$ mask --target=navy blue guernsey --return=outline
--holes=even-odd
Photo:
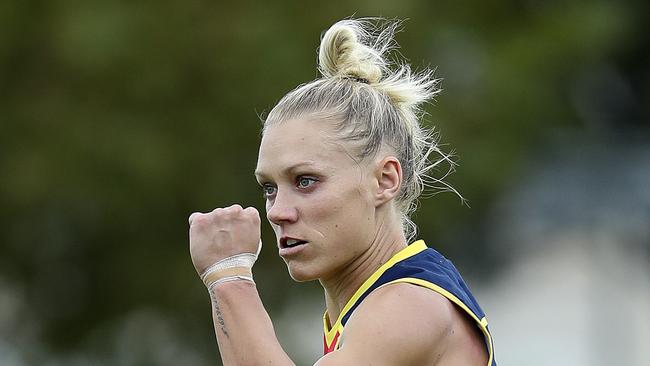
[[[425,242],[420,240],[412,244],[397,254],[375,272],[356,292],[345,307],[336,323],[332,327],[326,312],[324,318],[324,343],[325,353],[333,351],[339,347],[339,338],[348,320],[355,310],[371,292],[380,287],[388,284],[401,282],[414,284],[428,288],[444,296],[456,305],[473,320],[484,336],[486,347],[489,357],[487,366],[496,366],[492,339],[484,313],[456,268],[449,260],[432,248],[427,248]]]

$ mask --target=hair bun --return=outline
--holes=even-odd
[[[439,93],[438,80],[428,68],[414,73],[407,62],[400,61],[399,57],[386,57],[389,52],[398,47],[393,36],[402,24],[398,21],[375,18],[341,20],[329,28],[321,37],[319,52],[319,70],[323,77],[299,86],[284,96],[271,111],[265,121],[265,128],[276,123],[306,116],[315,116],[334,122],[341,138],[355,142],[354,158],[364,159],[375,156],[387,146],[399,160],[402,168],[402,185],[395,199],[395,206],[400,212],[404,232],[407,238],[413,238],[416,228],[409,215],[417,208],[417,199],[426,187],[437,191],[451,191],[461,195],[443,179],[454,170],[455,163],[450,156],[439,148],[437,134],[427,127],[420,124],[423,114],[422,106]],[[439,169],[443,163],[449,163],[449,169],[440,179],[429,172]],[[433,154],[439,156],[434,160],[428,159]],[[367,83],[368,87],[350,80]]]
[[[378,39],[366,29],[371,29],[371,22],[364,20],[341,20],[328,29],[322,37],[319,49],[319,69],[322,75],[329,78],[334,77],[350,78],[370,84],[376,84],[381,80],[386,64],[382,56],[383,50],[377,50],[372,43]]]
[[[426,102],[439,92],[438,85],[439,80],[434,77],[432,71],[426,69],[419,73],[413,73],[408,63],[392,62],[385,55],[398,46],[394,39],[394,35],[400,27],[401,22],[396,20],[388,21],[378,18],[366,18],[364,19],[348,19],[339,21],[330,27],[322,36],[319,51],[319,70],[326,79],[335,77],[348,78],[367,83],[385,95],[404,113],[418,113],[421,104]]]

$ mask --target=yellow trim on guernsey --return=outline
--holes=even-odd
[[[415,255],[428,248],[423,240],[418,240],[395,254],[394,256],[381,266],[363,283],[346,304],[342,310],[335,324],[330,327],[328,315],[326,310],[323,318],[325,334],[325,338],[328,345],[331,345],[337,331],[343,329],[341,322],[344,316],[356,302],[379,278],[388,269],[398,262]]]
[[[396,283],[409,283],[428,288],[438,293],[454,303],[462,309],[475,320],[487,340],[489,353],[488,366],[492,365],[493,355],[493,345],[491,336],[487,328],[488,322],[486,317],[479,319],[475,313],[470,309],[459,299],[454,295],[443,288],[428,281],[416,278],[410,278],[400,278],[382,285],[382,287],[388,285]]]
[[[341,323],[342,319],[345,315],[356,302],[379,278],[387,270],[398,262],[415,255],[428,248],[423,240],[418,240],[394,255],[391,259],[376,270],[359,288],[346,304],[334,325],[330,327],[330,322],[326,310],[323,317],[323,321],[325,333],[325,337],[328,347],[332,343],[338,330],[340,334],[334,349],[337,349],[342,335],[343,327]],[[489,353],[488,366],[492,366],[493,356],[493,343],[491,335],[487,329],[488,323],[486,316],[480,319],[459,299],[454,295],[443,288],[428,281],[416,278],[400,278],[382,285],[381,287],[395,283],[409,283],[428,288],[440,294],[448,299],[465,311],[471,318],[475,320],[487,340]]]

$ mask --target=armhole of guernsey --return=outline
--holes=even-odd
[[[486,317],[479,318],[469,307],[453,294],[441,287],[428,281],[417,278],[411,278],[407,277],[394,280],[386,283],[379,287],[380,288],[391,284],[400,283],[410,283],[430,289],[438,293],[446,298],[459,307],[471,317],[482,332],[485,340],[488,352],[488,361],[487,366],[497,365],[493,361],[493,344],[491,335],[488,328],[488,322]]]
[[[493,342],[488,326],[488,322],[482,311],[471,294],[453,265],[433,249],[423,253],[428,248],[423,240],[418,240],[396,254],[387,262],[375,271],[359,288],[345,305],[335,323],[332,325],[326,310],[323,317],[324,341],[324,354],[337,350],[342,346],[341,340],[346,322],[363,299],[376,289],[393,283],[408,283],[424,287],[439,293],[467,313],[483,333],[488,353],[488,361],[487,366],[497,366],[494,359]],[[462,285],[462,289],[449,284],[445,273],[457,279]],[[430,267],[434,268],[433,277],[421,274],[419,268]],[[473,305],[468,306],[461,298],[467,298]],[[455,290],[446,289],[447,286],[452,286]],[[460,291],[458,296],[451,293]],[[442,277],[435,277],[436,273]],[[471,310],[476,308],[477,312]]]
[[[342,310],[336,322],[332,325],[326,310],[323,318],[324,340],[324,354],[334,351],[340,347],[340,341],[344,328],[345,322],[361,298],[369,294],[369,290],[385,272],[397,263],[405,259],[413,256],[428,248],[423,240],[418,240],[400,251],[380,267],[362,284],[348,301]]]

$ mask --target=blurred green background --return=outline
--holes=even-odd
[[[252,174],[256,162],[262,116],[289,90],[316,77],[316,51],[321,33],[337,20],[354,15],[407,19],[397,39],[414,68],[434,67],[444,90],[428,109],[427,124],[439,131],[446,150],[456,152],[460,166],[449,180],[469,201],[470,209],[449,193],[423,200],[415,218],[422,238],[457,263],[491,319],[498,359],[505,363],[536,365],[527,358],[534,354],[539,364],[574,365],[621,364],[596,355],[603,352],[640,365],[649,359],[640,349],[650,341],[650,254],[650,34],[648,1],[363,1],[331,2],[99,1],[7,1],[0,3],[0,365],[214,365],[220,363],[211,324],[209,297],[193,270],[188,251],[187,215],[235,203],[263,208],[261,193]],[[317,360],[321,344],[322,293],[317,283],[293,284],[273,245],[275,238],[265,222],[262,235],[266,245],[255,269],[258,287],[287,351],[302,365]],[[544,281],[521,288],[551,289],[573,277],[578,282],[565,293],[578,294],[573,304],[560,293],[544,297],[549,305],[527,303],[512,278],[522,278],[528,258],[556,258],[529,276]],[[632,283],[628,292],[607,301],[595,276],[612,270],[612,255],[619,259],[620,268],[637,268],[633,273],[621,272],[611,287]],[[598,319],[611,319],[611,339],[627,334],[613,352],[611,342],[588,338],[599,329],[589,327]],[[547,319],[568,316],[545,334],[535,331],[536,305],[552,310]],[[629,328],[615,308],[632,299]],[[555,350],[555,332],[572,335],[565,350]],[[527,312],[521,322],[514,322],[510,307]],[[560,279],[539,274],[555,267]],[[575,309],[579,321],[564,310]]]

